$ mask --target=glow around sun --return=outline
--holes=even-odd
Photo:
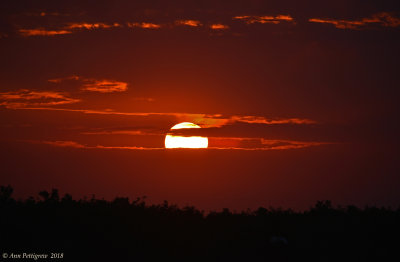
[[[208,139],[207,137],[197,136],[179,136],[167,134],[165,140],[165,148],[207,148],[208,146]],[[182,129],[198,128],[202,128],[201,127],[195,124],[188,122],[184,122],[177,124],[172,127],[171,130]]]

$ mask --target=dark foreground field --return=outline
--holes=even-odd
[[[361,209],[351,206],[340,208],[333,208],[328,200],[319,202],[314,207],[304,212],[260,208],[253,212],[231,213],[228,209],[221,212],[212,212],[206,215],[193,207],[179,208],[166,202],[160,205],[146,205],[142,199],[130,201],[126,198],[117,198],[113,201],[93,199],[75,201],[68,195],[59,198],[57,190],[41,192],[38,198],[32,198],[22,201],[12,199],[12,187],[1,187],[0,200],[0,252],[9,254],[26,253],[63,253],[62,257],[51,261],[298,261],[302,260],[325,261],[372,261],[399,261],[400,211],[371,207]],[[14,260],[0,258],[0,261],[18,261]]]

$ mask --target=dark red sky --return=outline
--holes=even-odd
[[[180,205],[190,204],[206,210],[227,207],[237,210],[262,206],[306,208],[323,199],[331,199],[335,204],[380,205],[398,206],[400,202],[398,157],[399,153],[399,88],[400,4],[396,1],[203,1],[119,1],[5,1],[0,7],[0,164],[1,168],[0,184],[12,184],[18,197],[34,195],[41,190],[55,187],[79,197],[92,194],[110,199],[116,196],[148,196],[149,201],[157,203],[165,199]],[[182,121],[189,121],[204,127],[196,132],[209,137],[209,150],[164,150],[164,136],[172,126]]]

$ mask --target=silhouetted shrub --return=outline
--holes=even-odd
[[[1,202],[5,202],[11,200],[11,197],[13,192],[13,188],[9,185],[7,186],[0,186],[0,200]]]
[[[248,210],[236,213],[224,208],[221,212],[213,211],[206,214],[192,206],[179,207],[166,201],[160,204],[147,205],[143,196],[130,202],[128,198],[118,197],[111,201],[95,198],[74,200],[70,194],[66,194],[60,199],[57,189],[39,192],[41,202],[32,197],[17,201],[12,198],[13,190],[11,186],[0,186],[0,192],[0,246],[3,252],[30,251],[64,252],[69,261],[162,261],[166,260],[181,261],[257,261],[328,260],[386,261],[394,256],[398,256],[397,251],[399,243],[398,236],[400,232],[400,210],[392,210],[387,208],[367,207],[363,209],[353,206],[335,208],[330,201],[319,201],[311,208],[302,212],[295,212],[291,209],[271,208],[261,207],[254,211]]]

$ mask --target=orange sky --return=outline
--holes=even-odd
[[[80,196],[94,194],[105,197],[146,195],[154,202],[166,200],[182,205],[188,203],[206,209],[228,207],[241,209],[272,205],[305,209],[320,199],[330,199],[337,203],[398,205],[400,196],[395,190],[400,184],[396,157],[398,149],[398,78],[400,9],[396,1],[383,1],[367,4],[362,1],[309,1],[300,7],[296,1],[206,1],[201,5],[193,1],[173,1],[166,3],[131,1],[95,1],[89,4],[78,1],[45,1],[27,4],[6,3],[0,12],[0,56],[2,60],[0,74],[0,148],[2,172],[0,176],[0,184],[12,184],[19,196],[27,196],[52,187]],[[202,130],[176,130],[179,135],[200,135],[209,137],[209,149],[194,151],[168,151],[163,148],[165,135],[173,125],[187,120],[201,126]]]

